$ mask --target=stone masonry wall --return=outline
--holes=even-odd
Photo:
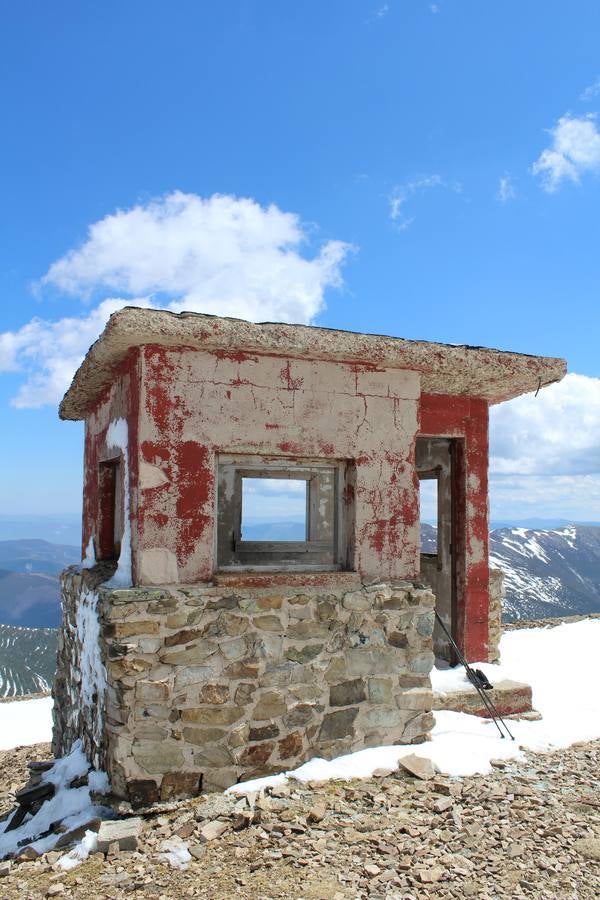
[[[106,661],[107,683],[104,715],[106,752],[104,758],[114,792],[138,805],[193,794],[200,789],[221,789],[241,779],[289,769],[314,756],[332,757],[368,746],[425,741],[433,724],[430,680],[434,595],[409,583],[363,584],[347,573],[325,585],[259,588],[203,586],[98,590],[102,651]],[[67,643],[63,644],[57,685],[77,681],[77,666],[68,669]],[[55,730],[55,747],[64,746],[63,727],[71,734],[85,721],[71,722],[58,715]],[[70,575],[66,583],[73,587],[80,576]]]
[[[98,585],[112,574],[114,566],[99,565],[92,570],[82,570],[74,566],[63,572],[61,578],[63,619],[58,635],[57,668],[52,688],[53,706],[53,729],[52,750],[55,758],[69,753],[75,740],[81,739],[87,756],[95,767],[103,770],[106,760],[105,703],[106,683],[106,647],[102,639],[98,611]]]
[[[489,576],[489,619],[488,662],[498,662],[500,659],[500,641],[502,633],[502,605],[504,593],[504,577],[503,572],[499,569],[490,569]]]

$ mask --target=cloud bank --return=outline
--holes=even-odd
[[[528,394],[492,408],[490,423],[490,470],[495,475],[545,475],[570,476],[600,473],[600,379],[571,373],[560,382],[541,390],[538,395]]]
[[[217,194],[207,198],[175,191],[157,200],[115,212],[90,226],[85,242],[53,263],[38,285],[40,291],[51,287],[95,306],[86,315],[66,317],[54,322],[37,317],[16,331],[0,334],[0,371],[23,373],[24,381],[13,403],[19,407],[35,407],[59,401],[89,345],[95,340],[111,313],[128,304],[159,307],[176,312],[186,310],[251,319],[310,323],[324,307],[325,290],[343,285],[342,268],[353,248],[341,240],[324,241],[311,256],[307,252],[310,233],[297,214],[283,211],[274,205],[262,206],[252,199]]]
[[[574,117],[567,114],[559,119],[557,124],[550,132],[552,139],[551,146],[545,149],[533,165],[532,173],[541,177],[543,188],[549,192],[555,192],[564,181],[579,182],[582,174],[600,171],[600,134],[597,129],[594,116]]]

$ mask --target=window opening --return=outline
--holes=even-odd
[[[438,555],[438,496],[439,482],[436,474],[430,475],[420,475],[420,541],[421,553],[429,555]]]
[[[217,563],[219,568],[284,569],[296,568],[328,570],[346,568],[349,552],[343,503],[346,469],[344,463],[252,457],[234,457],[222,456],[218,463],[217,514]]]
[[[308,487],[309,481],[304,479],[275,477],[271,478],[242,476],[241,541],[309,541],[307,512],[309,492]]]

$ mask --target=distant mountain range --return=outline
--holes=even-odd
[[[81,555],[79,548],[69,545],[53,544],[44,540],[32,539],[0,541],[0,622],[27,627],[58,627],[61,618],[60,601],[59,574],[66,566],[79,562]]]
[[[23,628],[0,624],[0,697],[10,697],[50,690],[56,666],[57,642],[57,630],[47,628]]]
[[[505,594],[503,608],[503,621],[510,622],[522,619],[534,619],[594,613],[600,613],[600,526],[567,525],[555,529],[547,530],[518,527],[493,529],[490,533],[490,567],[501,569],[504,573]],[[435,552],[437,540],[436,528],[428,524],[421,524],[421,551],[427,553]]]
[[[520,528],[503,528],[492,531],[490,535],[490,566],[502,569],[505,576],[504,620],[508,622],[524,618],[534,619],[547,617],[594,613],[600,613],[600,526],[568,525],[552,530],[539,530]]]

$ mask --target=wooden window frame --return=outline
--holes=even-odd
[[[343,499],[347,464],[339,460],[319,460],[220,455],[217,464],[217,520],[215,552],[219,571],[300,571],[336,571],[347,567],[346,530]],[[242,482],[244,478],[305,480],[307,485],[307,513],[306,517],[307,539],[303,541],[248,541],[241,538],[242,510]]]

